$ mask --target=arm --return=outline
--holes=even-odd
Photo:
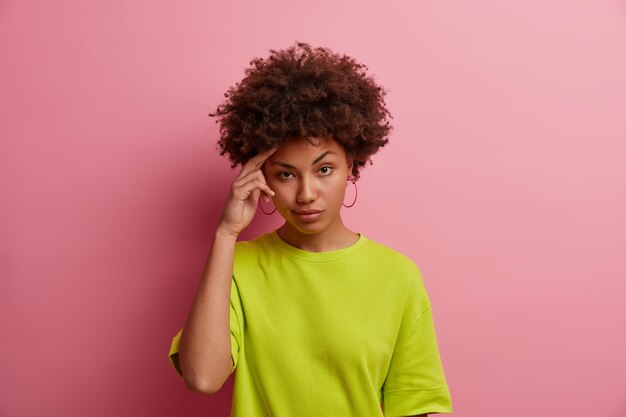
[[[269,202],[269,196],[276,194],[267,186],[261,167],[266,159],[277,150],[276,146],[254,156],[243,166],[241,171],[232,184],[206,264],[204,273],[195,296],[193,304],[180,339],[178,362],[186,385],[196,391],[209,394],[217,392],[228,378],[233,369],[231,358],[230,319],[230,297],[236,241],[238,234],[249,225],[257,209],[258,199],[262,192]]]
[[[237,235],[230,233],[218,228],[215,234],[202,277],[183,331],[180,340],[179,362],[185,384],[194,391],[210,394],[217,392],[230,375],[232,368],[230,353],[230,293],[232,282],[234,251]]]

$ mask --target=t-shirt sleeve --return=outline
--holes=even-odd
[[[451,397],[446,380],[438,347],[432,312],[432,306],[419,270],[415,265],[415,272],[410,282],[399,332],[386,378],[382,388],[383,394],[383,408],[385,417],[394,417],[414,415],[429,413],[452,413]]]
[[[234,278],[231,285],[230,302],[230,330],[231,352],[231,360],[232,364],[231,373],[236,369],[238,362],[240,351],[243,346],[243,314],[239,292]],[[172,365],[179,376],[183,378],[183,373],[180,367],[179,360],[179,346],[182,333],[184,329],[182,327],[172,339],[169,352],[169,359]]]

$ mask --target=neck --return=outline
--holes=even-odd
[[[306,234],[294,228],[286,222],[276,230],[280,238],[287,243],[299,249],[312,252],[323,252],[341,249],[350,246],[356,242],[359,238],[358,234],[348,229],[343,223],[340,216],[336,222],[324,230],[318,233]]]

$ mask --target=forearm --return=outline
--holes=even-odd
[[[217,229],[212,244],[198,288],[180,340],[179,361],[185,383],[194,390],[206,393],[212,393],[218,390],[228,377],[232,368],[230,356],[230,294],[232,282],[234,251],[237,236]]]

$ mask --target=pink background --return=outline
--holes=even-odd
[[[432,300],[442,357],[452,395],[454,415],[471,417],[582,416],[626,416],[626,268],[624,261],[626,242],[626,4],[622,1],[531,0],[522,2],[370,1],[263,2],[45,1],[10,1],[0,3],[0,324],[1,328],[0,417],[85,416],[95,417],[228,416],[233,377],[212,397],[189,392],[166,360],[171,338],[185,321],[231,181],[237,173],[216,151],[217,125],[208,116],[223,99],[227,88],[240,80],[251,59],[300,40],[355,56],[390,90],[387,100],[395,128],[390,142],[363,171],[357,204],[343,213],[347,226],[411,256],[421,269]],[[240,238],[246,240],[279,226],[281,217],[259,214]]]

